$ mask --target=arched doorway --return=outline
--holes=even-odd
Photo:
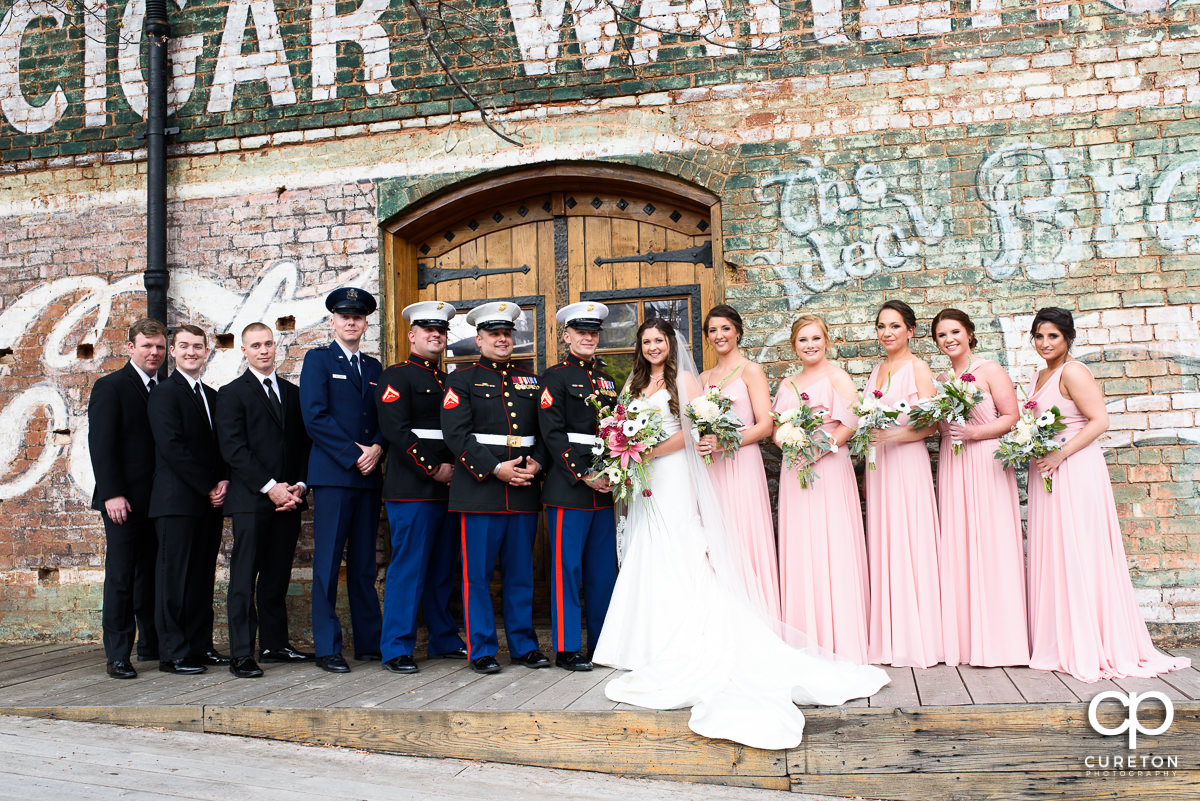
[[[599,351],[619,384],[631,368],[635,330],[647,316],[669,318],[691,343],[696,364],[705,362],[700,328],[703,312],[724,297],[721,248],[719,202],[715,195],[679,179],[642,169],[606,164],[562,163],[494,174],[453,187],[384,223],[384,357],[396,362],[407,355],[407,327],[399,313],[408,303],[433,299],[453,303],[461,313],[486,300],[514,300],[525,310],[518,327],[516,357],[538,374],[565,356],[554,315],[559,307],[580,300],[601,300],[611,308]],[[549,618],[549,544],[542,524],[535,545],[535,617],[542,623]],[[476,360],[474,333],[461,315],[455,319],[446,356],[447,369]]]
[[[430,199],[385,223],[384,292],[388,311],[384,334],[385,354],[396,360],[406,354],[405,326],[398,312],[409,303],[430,298],[450,302],[462,311],[488,299],[514,299],[526,311],[518,335],[517,355],[538,373],[564,356],[554,318],[557,308],[579,299],[609,303],[612,314],[600,347],[611,372],[622,379],[632,361],[632,337],[641,320],[656,314],[670,319],[692,343],[696,363],[704,361],[699,328],[703,311],[723,298],[720,250],[720,208],[716,196],[685,181],[642,169],[604,164],[564,163],[496,174],[460,185]],[[475,359],[473,333],[461,319],[451,333],[447,367]]]

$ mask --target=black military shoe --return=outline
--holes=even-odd
[[[400,655],[382,663],[383,667],[389,671],[402,674],[418,672],[419,668],[415,663],[411,655]]]
[[[468,655],[465,647],[461,647],[455,650],[438,654],[430,653],[428,658],[432,659],[439,658],[443,659],[462,660],[466,660]]]
[[[334,673],[347,673],[351,670],[341,653],[328,656],[316,657],[315,661],[317,666],[324,671]]]
[[[166,661],[160,661],[158,669],[162,672],[180,675],[194,675],[202,673],[207,670],[206,666],[186,658]]]
[[[315,655],[311,653],[301,652],[294,649],[289,645],[282,648],[274,649],[262,649],[260,653],[260,661],[264,663],[297,663],[310,662],[315,659]]]
[[[513,657],[510,661],[514,664],[519,664],[536,669],[548,667],[550,663],[549,659],[539,651],[535,649],[517,657]]]
[[[484,656],[471,661],[469,666],[472,671],[482,674],[492,674],[501,672],[501,667],[497,660],[492,656]]]
[[[238,678],[257,678],[264,675],[262,670],[252,657],[232,657],[229,667],[230,673]]]
[[[203,665],[220,666],[229,665],[231,661],[230,657],[222,655],[213,648],[207,651],[196,661]]]
[[[593,668],[593,663],[581,652],[559,652],[556,657],[555,664],[559,667],[571,671],[591,671]]]

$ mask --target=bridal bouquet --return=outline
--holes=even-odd
[[[983,400],[983,393],[975,384],[975,377],[967,371],[960,376],[941,383],[936,383],[937,394],[915,404],[909,413],[909,423],[913,428],[922,429],[941,422],[964,424],[975,406]],[[963,442],[952,438],[952,448],[955,455],[962,454]]]
[[[1025,465],[1032,459],[1040,458],[1062,447],[1053,437],[1066,428],[1061,411],[1056,405],[1040,415],[1036,415],[1037,403],[1031,400],[1025,403],[1017,423],[1009,432],[1001,437],[994,455],[1007,468]],[[1053,491],[1052,476],[1042,475],[1043,486],[1048,493]]]
[[[805,393],[798,393],[800,404],[797,408],[782,412],[775,412],[771,415],[779,426],[776,439],[789,466],[796,471],[802,489],[807,489],[816,477],[814,463],[826,453],[837,452],[838,447],[831,437],[821,428],[824,419],[808,405],[809,396]]]
[[[666,439],[661,412],[654,406],[625,394],[620,395],[613,406],[602,405],[598,396],[594,394],[587,399],[597,411],[599,418],[599,432],[593,448],[593,471],[606,477],[612,486],[614,499],[626,501],[639,493],[646,497],[652,495],[649,486],[649,465],[643,458],[643,453]]]
[[[685,412],[695,425],[692,430],[693,438],[698,442],[700,437],[710,434],[715,435],[726,459],[736,455],[737,448],[741,446],[741,436],[739,428],[744,424],[732,410],[733,400],[722,393],[720,387],[712,386],[686,406]],[[711,464],[712,456],[706,453],[704,460],[706,464]]]
[[[860,394],[858,402],[852,409],[854,413],[859,419],[859,424],[849,442],[851,454],[856,456],[867,455],[867,469],[872,470],[876,469],[875,461],[876,447],[869,441],[872,429],[883,430],[897,425],[899,416],[909,411],[911,407],[904,401],[898,402],[894,408],[882,403],[883,392],[875,390]]]

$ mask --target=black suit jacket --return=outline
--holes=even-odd
[[[140,376],[131,364],[127,363],[123,368],[98,379],[92,387],[88,408],[90,456],[95,480],[91,508],[102,511],[106,500],[122,495],[127,499],[136,514],[147,515],[155,466],[154,445],[147,412],[148,392]]]
[[[215,433],[210,426],[203,405],[193,392],[183,374],[177,370],[151,393],[148,405],[149,420],[155,443],[155,471],[149,513],[151,517],[175,515],[201,516],[214,511],[207,495],[228,473],[221,457]],[[215,416],[217,408],[217,392],[202,384],[210,408]]]
[[[222,388],[218,393],[216,418],[217,436],[221,454],[230,469],[231,482],[224,506],[225,515],[274,511],[275,505],[259,490],[272,479],[288,485],[306,481],[311,442],[304,427],[297,386],[276,374],[282,412],[276,409],[255,373],[248,369],[242,375]]]

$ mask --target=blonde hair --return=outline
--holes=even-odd
[[[813,314],[805,314],[797,318],[792,325],[789,342],[793,347],[797,336],[801,329],[810,324],[815,324],[820,328],[827,343],[827,348],[830,343],[830,338],[828,326],[821,316]]]

